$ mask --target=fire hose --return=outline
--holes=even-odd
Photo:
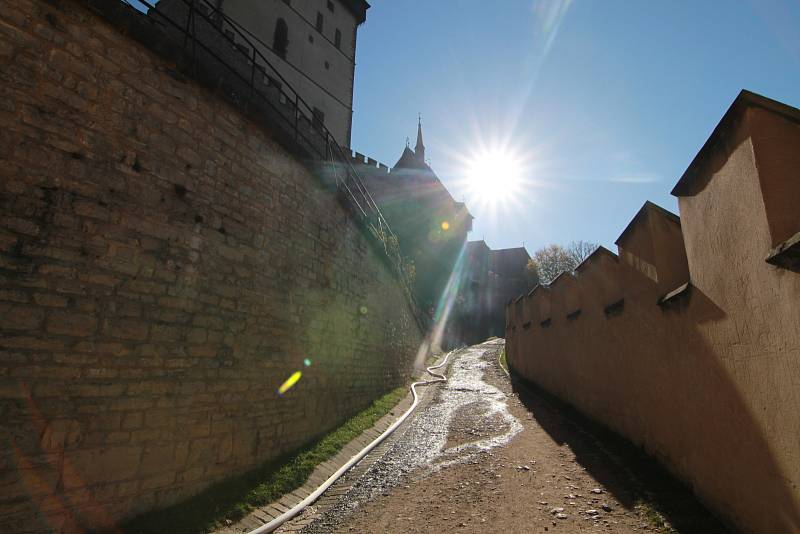
[[[445,366],[453,351],[447,354],[442,362],[434,366],[426,368],[427,373],[435,377],[434,379],[415,382],[411,384],[410,388],[413,395],[413,402],[406,412],[388,428],[349,460],[327,479],[311,494],[293,507],[271,521],[249,532],[248,534],[260,534],[272,532],[286,522],[300,514],[305,508],[314,502],[332,485],[343,475],[396,430],[411,414],[417,407],[419,403],[419,398],[416,387],[447,381],[447,376],[432,371]]]

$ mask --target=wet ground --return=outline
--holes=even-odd
[[[727,531],[684,488],[630,444],[602,430],[546,394],[510,380],[496,363],[504,341],[496,340],[459,351],[450,357],[447,383],[432,387],[415,415],[365,461],[330,489],[327,496],[303,515],[303,534],[335,532],[439,532],[446,528],[464,532],[652,532],[711,533]],[[300,527],[289,523],[280,530],[291,531]]]

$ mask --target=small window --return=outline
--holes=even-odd
[[[334,3],[330,0],[328,0],[327,3],[327,7],[330,12],[334,12],[334,7],[335,9]]]
[[[315,129],[321,130],[324,124],[324,112],[315,106],[313,109],[313,121],[312,123]]]
[[[286,59],[288,47],[288,28],[287,24],[283,18],[279,18],[276,23],[273,41],[273,50],[280,58]]]
[[[326,70],[328,70],[330,67],[330,65],[328,61],[325,61],[324,64]]]
[[[318,12],[317,11],[316,24],[316,30],[321,33],[323,30],[323,23],[324,21],[322,13]]]
[[[335,32],[334,40],[334,44],[337,49],[340,49],[341,43],[341,37],[342,37],[340,29],[336,29]]]

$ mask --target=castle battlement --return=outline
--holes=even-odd
[[[799,398],[776,393],[795,390],[800,371],[800,281],[800,180],[800,111],[743,90],[674,189],[682,217],[646,201],[616,241],[618,255],[601,246],[571,273],[562,274],[548,287],[541,286],[507,304],[507,359],[514,373],[535,383],[648,450],[686,481],[705,503],[742,530],[757,532],[794,532],[800,524],[800,469],[794,437],[800,435]],[[771,505],[787,512],[779,517],[762,514]],[[737,491],[745,486],[759,491]]]

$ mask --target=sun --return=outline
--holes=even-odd
[[[494,203],[510,199],[521,189],[523,177],[523,164],[519,157],[511,150],[495,148],[481,151],[467,162],[466,171],[467,185],[473,198],[479,202]]]

